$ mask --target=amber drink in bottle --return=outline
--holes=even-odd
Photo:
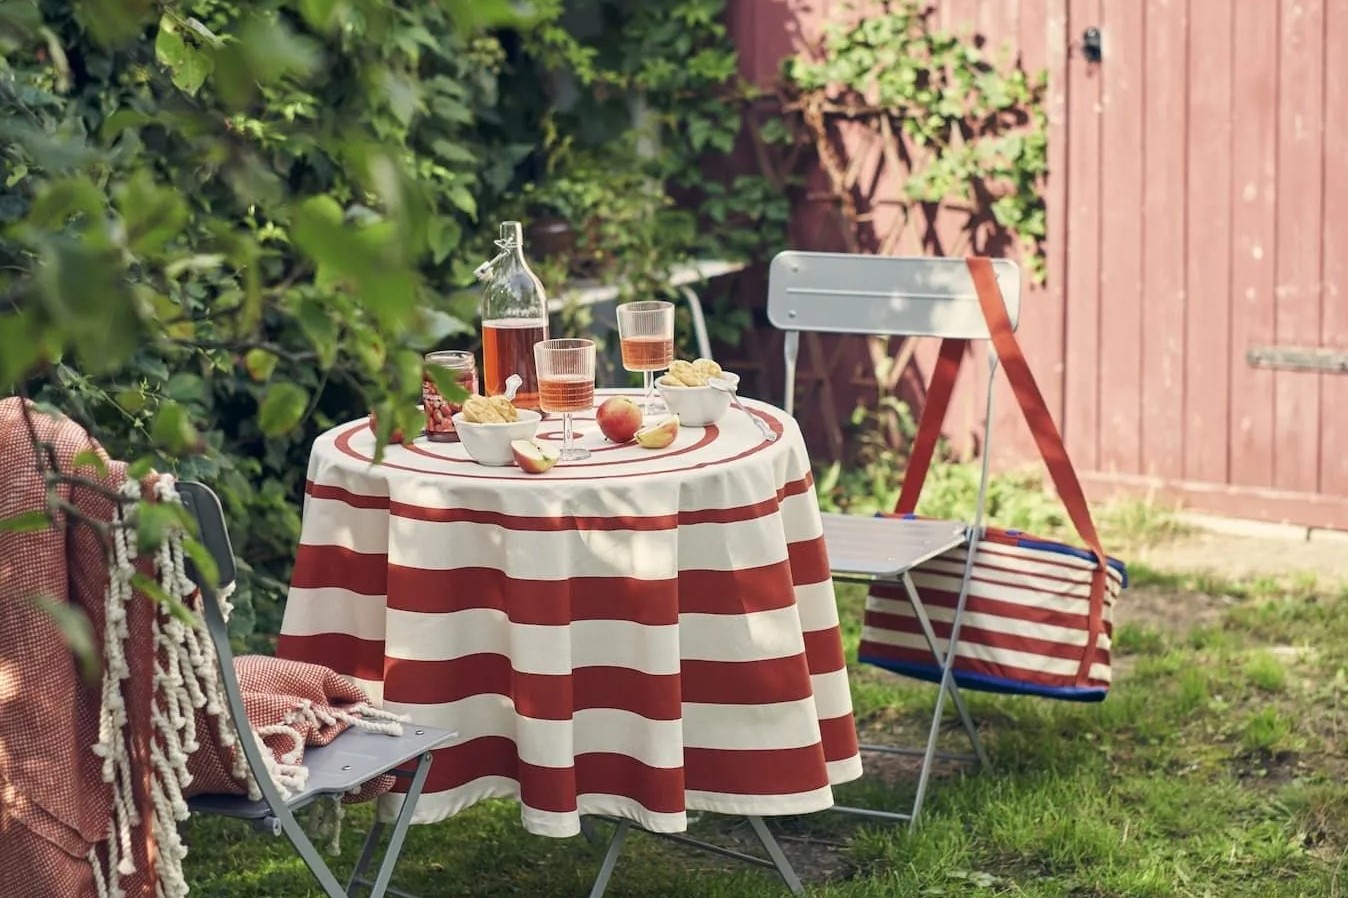
[[[502,253],[478,270],[484,281],[482,305],[483,386],[485,395],[497,395],[505,392],[505,383],[511,374],[518,374],[523,381],[513,401],[517,407],[539,409],[539,390],[534,345],[548,338],[548,316],[546,292],[541,282],[529,267],[523,253],[521,224],[508,220],[500,225],[500,239],[496,242]]]

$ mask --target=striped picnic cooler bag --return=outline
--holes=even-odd
[[[976,543],[952,672],[961,688],[1080,701],[1100,701],[1106,696],[1111,680],[1112,608],[1127,580],[1125,565],[1104,553],[1083,492],[1060,435],[1014,336],[990,263],[984,259],[970,259],[969,265],[995,350],[1065,509],[1084,547],[990,526]],[[912,677],[939,683],[943,670],[928,645],[901,582],[873,585],[867,600],[858,660]],[[967,340],[943,341],[894,516],[912,516],[928,471]],[[911,580],[928,614],[941,652],[946,653],[966,572],[967,549],[962,546],[912,568]]]

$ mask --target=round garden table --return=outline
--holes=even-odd
[[[324,664],[359,681],[386,707],[458,732],[459,740],[436,755],[415,822],[439,821],[487,798],[516,797],[528,832],[559,837],[577,834],[583,813],[624,818],[652,832],[682,832],[688,810],[757,816],[817,812],[833,805],[832,786],[859,777],[861,770],[834,594],[806,449],[794,420],[769,404],[743,401],[779,438],[768,442],[744,413],[732,407],[716,426],[681,429],[675,443],[660,451],[606,443],[591,414],[575,416],[589,460],[559,464],[543,476],[475,464],[457,442],[388,447],[381,463],[373,464],[374,438],[363,418],[320,435],[310,457],[302,533],[278,650],[283,657]],[[538,439],[560,440],[560,423],[547,419]]]

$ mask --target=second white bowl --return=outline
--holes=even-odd
[[[671,413],[678,415],[681,425],[693,427],[713,424],[723,416],[730,407],[730,394],[707,386],[673,386],[658,384],[659,393]]]
[[[465,421],[461,412],[452,416],[456,431],[468,455],[479,464],[487,466],[506,466],[514,463],[510,445],[513,440],[534,438],[542,419],[540,413],[526,409],[519,409],[517,422],[477,423]]]

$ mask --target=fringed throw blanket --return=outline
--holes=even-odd
[[[156,502],[178,502],[172,477],[154,476],[141,483],[127,478],[125,465],[110,460],[82,428],[67,419],[48,416],[11,398],[0,400],[0,520],[47,508],[47,486],[34,454],[33,439],[48,446],[57,469],[81,478],[59,483],[57,526],[0,535],[0,896],[7,898],[183,898],[188,890],[182,874],[183,846],[176,825],[187,816],[186,796],[211,792],[258,795],[229,720],[215,651],[200,617],[201,597],[186,576],[180,536],[171,536],[148,558],[139,553],[131,502],[143,496]],[[251,657],[235,659],[247,710],[282,795],[304,787],[303,746],[325,744],[350,725],[391,733],[399,731],[397,719],[369,708],[362,692],[323,667]],[[85,676],[53,609],[81,612],[90,625],[95,672]],[[147,577],[195,612],[187,625],[136,587],[137,577]],[[388,777],[350,798],[366,799],[390,788]],[[112,525],[107,539],[76,518]],[[97,466],[86,463],[91,452],[101,460]]]
[[[248,717],[255,731],[270,751],[263,752],[264,761],[272,761],[271,776],[284,797],[305,789],[308,773],[302,762],[305,746],[326,746],[349,726],[392,735],[402,734],[401,719],[369,705],[364,691],[330,669],[319,665],[260,656],[236,657],[235,668]],[[248,794],[251,786],[243,776],[242,752],[217,752],[214,746],[205,746],[191,758],[188,766],[193,776],[190,794]],[[358,792],[344,799],[352,802],[367,801],[392,789],[395,777],[387,775],[364,785]]]

